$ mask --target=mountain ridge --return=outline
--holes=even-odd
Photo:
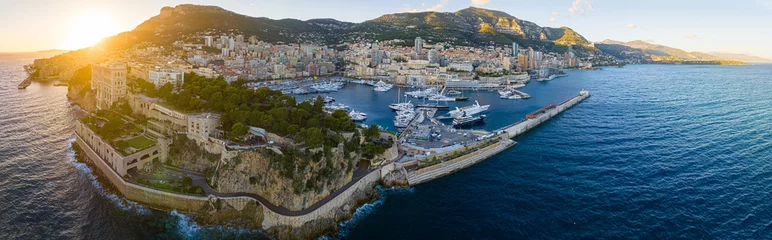
[[[275,20],[263,17],[254,17],[236,13],[217,6],[183,4],[173,7],[163,7],[158,15],[152,17],[140,24],[132,30],[107,38],[100,43],[99,47],[110,49],[129,47],[142,42],[149,42],[157,44],[169,44],[188,34],[214,29],[221,31],[237,30],[246,35],[255,35],[259,40],[271,42],[309,42],[321,44],[336,44],[366,40],[384,40],[401,39],[410,44],[418,36],[430,42],[448,42],[453,44],[477,46],[494,44],[507,45],[516,42],[523,47],[531,47],[540,51],[565,52],[572,44],[577,55],[586,56],[602,54],[591,42],[569,27],[553,28],[540,26],[532,22],[520,19],[502,11],[471,7],[452,12],[427,12],[386,14],[360,23],[345,22],[330,18],[322,18],[303,20],[288,18]]]
[[[656,44],[641,40],[636,40],[625,42],[607,39],[595,44],[602,51],[615,57],[621,60],[626,60],[639,63],[656,62],[672,63],[695,62],[718,62],[722,64],[742,64],[740,60],[720,57],[705,53],[693,51],[691,52],[659,44]]]

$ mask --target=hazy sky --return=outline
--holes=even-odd
[[[600,41],[607,39],[626,41],[639,39],[692,51],[748,53],[772,59],[772,0],[738,0],[730,1],[708,0],[650,0],[646,1],[608,0],[434,0],[419,1],[399,0],[336,0],[315,0],[311,1],[283,0],[222,1],[202,0],[179,1],[171,0],[98,1],[92,0],[27,0],[7,3],[0,9],[0,52],[31,51],[58,48],[75,48],[90,44],[85,38],[96,38],[130,30],[145,20],[158,14],[161,7],[187,3],[215,5],[246,15],[274,18],[294,18],[298,19],[323,18],[333,18],[344,21],[359,22],[392,12],[431,10],[452,12],[472,5],[506,12],[514,16],[544,26],[570,26],[591,41]]]

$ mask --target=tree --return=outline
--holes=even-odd
[[[182,179],[181,183],[183,187],[188,187],[192,185],[192,178],[189,176],[187,176]]]
[[[321,147],[324,142],[324,134],[317,128],[312,128],[314,127],[306,129],[305,134],[305,139],[304,137],[306,147],[309,148],[314,148]]]
[[[380,131],[377,125],[373,124],[374,125],[370,125],[367,129],[364,130],[364,136],[369,139],[372,139],[380,137]]]
[[[248,129],[249,130],[247,126],[240,122],[238,122],[234,124],[231,129],[231,138],[235,139],[239,139],[241,138],[248,133]]]

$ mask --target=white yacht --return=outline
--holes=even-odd
[[[362,121],[366,120],[367,116],[367,114],[362,112],[357,112],[359,111],[351,110],[353,111],[349,112],[349,117],[354,121]]]
[[[487,111],[489,109],[490,105],[480,105],[479,102],[475,101],[475,104],[452,110],[447,113],[436,118],[439,119],[447,119],[456,118],[465,115],[472,115]]]
[[[442,101],[446,102],[451,101],[456,101],[456,98],[444,96],[445,95],[436,94],[428,98],[428,100],[433,101]]]

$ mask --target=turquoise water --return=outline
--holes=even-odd
[[[772,212],[772,116],[772,66],[672,66],[644,65],[598,71],[569,71],[570,76],[547,82],[532,82],[522,90],[534,96],[527,100],[501,100],[493,92],[465,92],[466,96],[492,106],[483,129],[494,129],[518,120],[526,114],[547,104],[562,102],[585,88],[594,96],[516,140],[518,145],[475,166],[426,184],[406,189],[381,189],[382,195],[376,202],[360,208],[354,219],[341,224],[342,234],[330,238],[363,239],[496,239],[549,238],[771,238]],[[66,88],[36,83],[26,90],[17,90],[16,86],[24,77],[22,66],[41,56],[0,54],[0,100],[3,109],[0,116],[0,239],[137,239],[166,238],[178,239],[265,238],[259,231],[216,226],[205,227],[195,224],[190,216],[154,211],[105,191],[85,164],[74,161],[72,124],[79,111],[66,102]],[[397,91],[376,93],[363,86],[350,85],[333,95],[340,101],[368,114],[368,122],[391,127],[393,113],[385,106],[396,99]]]

